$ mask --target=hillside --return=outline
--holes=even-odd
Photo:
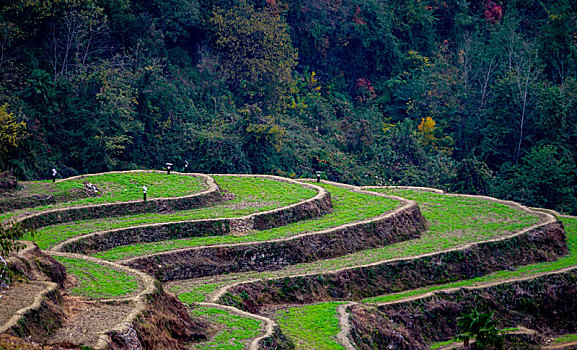
[[[577,218],[488,197],[453,194],[434,189],[410,187],[358,187],[332,182],[259,175],[208,175],[143,171],[100,174],[48,182],[24,182],[24,189],[4,195],[17,208],[2,214],[4,223],[18,221],[23,229],[35,228],[35,232],[26,233],[26,248],[6,257],[14,277],[1,294],[0,345],[9,348],[58,348],[229,349],[368,349],[392,347],[397,349],[454,348],[463,344],[455,337],[467,331],[458,319],[492,313],[494,339],[503,339],[506,348],[568,348],[576,341],[575,303]],[[48,205],[43,201],[30,205],[29,197],[48,195],[53,202]],[[87,181],[97,185],[99,193],[82,192]],[[150,188],[146,202],[139,196],[143,183]],[[485,341],[474,332],[471,341]]]

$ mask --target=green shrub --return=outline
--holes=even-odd
[[[458,340],[464,341],[464,346],[467,347],[471,338],[475,338],[475,343],[471,345],[472,349],[503,349],[503,337],[499,334],[499,330],[497,328],[497,322],[493,318],[494,312],[482,313],[477,310],[473,310],[471,313],[463,315],[457,319],[458,325],[461,332],[457,337]]]
[[[32,230],[25,228],[19,223],[14,223],[7,225],[0,225],[0,256],[6,256],[11,253],[19,250],[23,245],[19,242],[16,241],[20,239],[26,234],[32,238],[34,232]]]

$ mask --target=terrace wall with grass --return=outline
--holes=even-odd
[[[250,312],[257,312],[263,306],[287,303],[301,304],[325,301],[360,299],[383,294],[418,288],[423,286],[473,278],[497,271],[535,262],[556,260],[560,256],[567,254],[567,246],[562,225],[551,216],[547,216],[548,221],[529,228],[510,236],[494,240],[471,244],[458,248],[411,258],[397,259],[355,268],[350,268],[328,273],[307,275],[243,283],[231,286],[220,298],[219,302],[228,305],[232,305]]]
[[[322,231],[302,234],[294,237],[270,241],[221,246],[190,248],[131,259],[123,263],[129,266],[151,274],[162,281],[195,278],[226,273],[256,270],[273,270],[294,264],[310,262],[344,255],[350,253],[416,238],[426,228],[424,219],[416,203],[409,200],[403,207],[369,220],[353,223]]]
[[[253,348],[266,349],[295,349],[294,344],[285,336],[277,325],[275,325],[272,334],[261,339],[256,343],[254,347],[249,349],[252,350]]]
[[[243,233],[253,230],[262,230],[276,227],[321,216],[332,211],[332,205],[330,193],[321,187],[299,183],[299,185],[314,189],[318,192],[316,196],[301,202],[285,207],[254,214],[239,218],[215,219],[198,220],[156,224],[105,231],[74,238],[57,246],[52,250],[88,254],[135,243],[153,242],[172,239],[203,236],[222,235],[237,233]],[[286,179],[270,176],[270,178],[277,181],[294,182]]]
[[[183,210],[205,206],[219,201],[224,200],[219,188],[212,178],[206,175],[198,174],[180,174],[183,176],[190,176],[201,177],[209,189],[202,192],[179,197],[163,198],[156,198],[145,201],[137,200],[122,202],[98,204],[55,209],[43,211],[25,216],[18,219],[26,228],[36,228],[68,222],[80,220],[84,220],[154,212],[160,213],[175,210]]]
[[[33,195],[21,197],[9,197],[0,199],[0,213],[26,208],[29,208],[38,206],[54,204],[60,202],[61,198],[52,195],[42,194],[36,194],[38,195]],[[80,193],[78,193],[78,199],[84,196]],[[66,197],[66,199],[70,199],[72,197]]]
[[[505,281],[485,287],[475,288],[463,288],[447,292],[438,292],[425,297],[403,302],[388,303],[378,306],[379,310],[396,324],[410,328],[412,335],[419,335],[428,343],[448,340],[454,338],[458,333],[457,320],[463,313],[469,313],[475,310],[483,312],[495,311],[493,319],[497,321],[499,328],[503,328],[523,326],[547,337],[553,337],[577,332],[577,303],[573,300],[577,294],[577,267],[560,272],[552,273],[533,278],[510,282]]]
[[[392,349],[427,349],[427,345],[422,338],[416,333],[410,332],[407,328],[402,325],[392,321],[383,313],[374,308],[358,304],[348,306],[347,311],[349,314],[350,330],[348,335],[357,348],[362,350],[383,349],[390,345]]]

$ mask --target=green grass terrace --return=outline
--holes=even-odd
[[[53,196],[57,199],[55,204],[37,206],[33,208],[12,211],[0,215],[0,221],[5,221],[17,215],[45,210],[75,206],[80,206],[141,200],[143,196],[143,186],[147,186],[148,190],[147,195],[148,199],[177,197],[189,195],[200,192],[208,188],[201,177],[175,174],[168,175],[162,172],[122,172],[118,173],[107,173],[95,175],[89,175],[56,182],[46,181],[21,182],[22,189],[12,193],[10,197],[2,196],[0,199],[11,200],[17,200],[22,197],[37,195]],[[97,193],[85,188],[85,182],[92,183],[98,189]]]
[[[215,180],[223,190],[235,196],[232,200],[207,207],[161,214],[155,213],[138,214],[119,217],[78,221],[41,228],[32,236],[25,237],[25,239],[34,240],[41,249],[48,249],[70,238],[101,231],[151,224],[207,219],[237,217],[265,211],[297,203],[315,196],[317,191],[296,184],[258,177],[213,176]]]
[[[55,256],[54,258],[66,267],[67,274],[74,276],[74,286],[67,291],[72,295],[81,296],[93,299],[101,299],[133,296],[139,291],[140,277],[129,274],[123,270],[117,270],[107,264],[103,264],[78,258]]]
[[[353,222],[372,218],[395,209],[400,205],[398,201],[387,197],[377,196],[356,192],[344,187],[326,184],[319,184],[330,192],[333,205],[333,212],[310,220],[302,221],[271,229],[253,232],[247,235],[237,236],[232,235],[199,237],[140,244],[121,246],[93,255],[108,260],[118,260],[168,251],[176,249],[221,244],[229,244],[251,242],[259,242],[280,239],[308,232],[315,232],[333,228]]]
[[[279,278],[310,274],[321,274],[336,270],[382,262],[395,259],[412,257],[456,248],[470,243],[490,240],[510,235],[515,232],[539,222],[539,215],[497,202],[480,198],[460,197],[415,190],[375,189],[373,191],[415,200],[429,224],[428,230],[422,233],[420,238],[397,243],[380,248],[367,250],[336,258],[309,263],[292,265],[275,271],[236,273],[192,280],[169,283],[181,293],[191,294],[190,298],[200,301],[206,300],[218,288],[233,283],[258,279]],[[351,207],[350,203],[334,201],[335,213],[340,204],[345,208]],[[350,213],[344,219],[348,224],[359,216]],[[330,187],[325,187],[333,193],[334,189]]]

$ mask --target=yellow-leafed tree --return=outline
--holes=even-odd
[[[0,156],[3,162],[9,157],[11,151],[17,148],[21,140],[27,135],[25,122],[17,120],[13,113],[8,113],[8,105],[6,104],[0,106]]]
[[[435,139],[434,132],[435,127],[436,123],[431,117],[427,116],[426,118],[423,118],[419,126],[418,127],[419,132],[421,133],[424,143],[429,144]]]
[[[418,134],[420,137],[420,142],[424,145],[430,146],[439,151],[450,155],[452,153],[454,141],[451,137],[447,136],[440,137],[439,135],[440,131],[436,129],[436,123],[431,117],[427,116],[426,118],[422,118],[420,123],[418,127]]]

